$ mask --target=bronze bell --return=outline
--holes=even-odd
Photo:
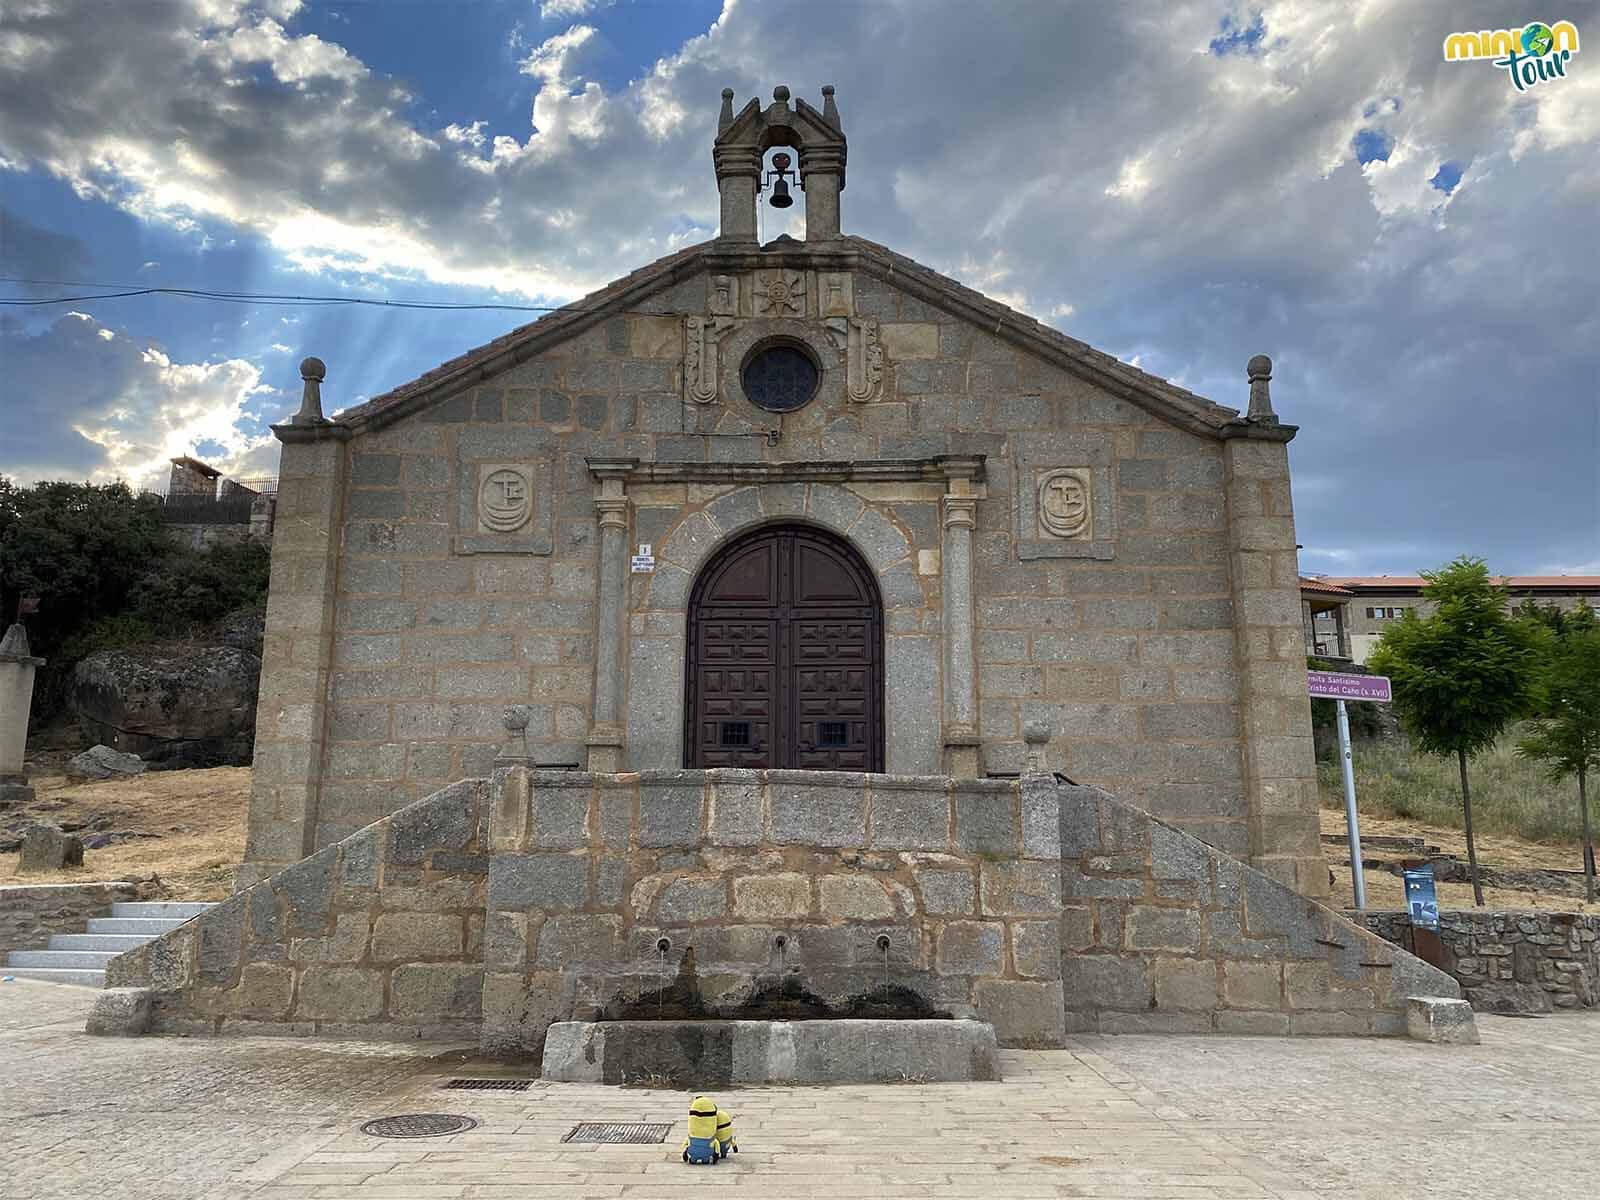
[[[783,209],[792,206],[794,202],[789,190],[789,186],[786,180],[779,178],[773,182],[773,192],[770,203],[773,208]]]

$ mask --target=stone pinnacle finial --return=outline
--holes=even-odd
[[[790,89],[785,85],[779,85],[774,88],[773,95],[774,101],[779,104],[786,107],[791,95]]]
[[[824,99],[823,118],[835,130],[842,130],[840,117],[835,101],[835,87],[831,84],[824,84],[821,89]]]
[[[30,647],[26,631],[21,622],[17,621],[9,626],[0,642],[0,659],[15,661],[30,657]]]
[[[1247,420],[1265,423],[1277,423],[1278,419],[1273,410],[1270,394],[1270,383],[1272,367],[1271,359],[1265,355],[1255,355],[1248,361],[1247,370],[1250,391]]]
[[[1023,722],[1023,738],[1026,745],[1026,770],[1030,773],[1042,773],[1047,770],[1046,759],[1046,749],[1052,733],[1051,726],[1046,721],[1034,719]]]
[[[303,384],[303,395],[301,408],[290,422],[295,425],[315,424],[326,421],[322,411],[320,388],[326,374],[326,367],[322,360],[315,357],[306,357],[299,366]]]
[[[721,90],[721,98],[722,102],[718,122],[718,129],[719,135],[732,125],[734,118],[733,100],[735,94],[731,86]]]

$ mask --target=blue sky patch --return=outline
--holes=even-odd
[[[1465,169],[1466,164],[1452,161],[1448,161],[1441,164],[1436,173],[1429,181],[1434,188],[1448,195],[1455,190]]]
[[[1219,57],[1231,54],[1253,55],[1257,53],[1265,34],[1264,17],[1258,11],[1247,26],[1241,26],[1230,16],[1224,16],[1219,25],[1219,34],[1209,42],[1209,53]]]
[[[1352,140],[1352,145],[1359,163],[1365,165],[1373,161],[1387,161],[1394,148],[1394,140],[1391,134],[1381,129],[1368,128],[1358,131]]]

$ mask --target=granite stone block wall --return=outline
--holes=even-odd
[[[1027,789],[1017,781],[869,776],[820,772],[709,770],[608,775],[528,771],[517,766],[495,772],[485,953],[483,1048],[496,1054],[538,1053],[552,1021],[627,1017],[636,1006],[688,1005],[691,1015],[733,1017],[764,996],[827,1005],[842,1016],[863,998],[914,994],[923,1009],[992,1022],[1002,1045],[1060,1045],[1062,1006],[1059,978],[1057,824],[1053,787]]]
[[[1120,802],[1096,788],[1066,785],[1059,787],[1061,866],[1060,948],[1066,1020],[1068,1031],[1404,1035],[1407,996],[1460,997],[1454,980],[1342,916],[1135,807]]]
[[[1015,330],[973,320],[972,295],[864,254],[854,269],[791,249],[718,274],[680,265],[618,312],[566,323],[571,335],[477,373],[470,384],[405,403],[403,414],[329,429],[329,439],[285,444],[245,883],[289,863],[458,778],[486,776],[506,740],[500,714],[513,703],[528,714],[520,749],[533,765],[656,770],[681,767],[685,607],[698,567],[725,540],[764,522],[799,521],[838,530],[872,563],[884,601],[886,769],[897,774],[1017,774],[1024,764],[1023,723],[1043,719],[1057,730],[1048,765],[1123,796],[1312,895],[1327,889],[1315,828],[1303,682],[1296,679],[1297,598],[1284,445],[1256,428],[1224,440],[1211,420],[1173,414],[1123,384],[1030,350]],[[740,382],[741,351],[769,332],[803,338],[822,362],[817,399],[781,417],[751,404]],[[653,546],[656,570],[603,581],[594,461],[638,463],[607,509],[625,547]],[[1040,531],[1039,487],[1062,469],[1082,480],[1091,514],[1083,537],[1053,538]],[[519,471],[532,500],[529,520],[514,533],[485,532],[476,505],[495,471]],[[972,479],[882,478],[882,466],[943,456],[982,462]],[[714,372],[689,378],[689,317],[727,331]],[[597,714],[597,676],[611,674],[601,600],[622,590],[618,682]],[[865,393],[845,345],[871,325],[879,374]],[[789,271],[797,300],[782,321],[765,310],[771,271]],[[784,469],[838,465],[837,479],[782,482]],[[953,569],[962,601],[945,609]]]
[[[469,780],[450,786],[275,874],[175,930],[111,961],[105,985],[153,989],[152,1030],[171,1033],[210,1032],[339,1036],[391,1040],[415,1037],[475,1038],[480,1014],[484,896],[488,865],[480,822],[486,815],[484,780]]]
[[[45,949],[52,934],[83,933],[87,919],[109,915],[112,903],[160,898],[160,886],[150,880],[84,883],[10,886],[0,887],[0,962],[11,950]]]
[[[1443,967],[1459,984],[1475,1009],[1494,1012],[1539,1012],[1595,1006],[1600,1000],[1600,915],[1529,910],[1515,911],[1441,911],[1439,935],[1444,950]],[[1409,951],[1415,943],[1407,911],[1366,912],[1361,918],[1370,930]]]

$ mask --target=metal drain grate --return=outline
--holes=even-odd
[[[372,1136],[387,1138],[414,1138],[442,1136],[466,1131],[475,1128],[479,1122],[470,1117],[448,1114],[407,1114],[375,1119],[367,1122],[361,1126],[361,1131]]]
[[[519,1092],[529,1090],[532,1079],[502,1078],[455,1078],[447,1081],[440,1086],[445,1089],[457,1090],[492,1091],[512,1091]]]
[[[671,1123],[631,1122],[581,1122],[560,1140],[564,1142],[581,1143],[628,1144],[654,1144],[663,1142],[673,1127]]]

